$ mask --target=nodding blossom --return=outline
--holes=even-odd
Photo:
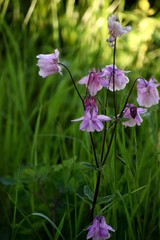
[[[102,89],[102,85],[100,83],[101,79],[102,79],[100,71],[99,72],[99,69],[97,73],[95,69],[94,69],[89,73],[90,74],[84,77],[80,80],[79,81],[78,83],[81,84],[85,84],[91,96],[95,96],[96,95],[98,91]]]
[[[98,108],[96,104],[96,99],[93,97],[86,97],[84,104],[85,106],[84,116],[81,117],[77,119],[73,120],[71,122],[82,121],[80,125],[80,130],[89,132],[93,132],[95,131],[100,132],[103,128],[104,127],[102,123],[103,122],[112,120],[107,116],[103,115],[98,115]]]
[[[142,114],[146,113],[147,111],[147,109],[139,108],[136,107],[132,104],[127,104],[123,112],[123,117],[129,119],[129,120],[122,123],[125,127],[129,126],[130,127],[137,125],[139,125],[137,126],[141,125],[142,121],[143,121],[141,117],[139,116]]]
[[[109,65],[102,69],[102,76],[105,78],[102,78],[100,82],[103,87],[105,87],[111,91],[121,90],[125,88],[126,85],[129,81],[128,77],[125,76],[125,73],[128,73],[128,71],[124,71],[117,68],[116,65]],[[114,76],[113,74],[114,71]],[[114,66],[114,68],[112,67]]]
[[[103,240],[108,239],[110,238],[110,234],[109,231],[115,232],[115,230],[110,226],[106,224],[105,217],[103,216],[98,216],[94,218],[93,223],[85,230],[88,230],[87,239],[93,238],[91,239],[94,240]]]
[[[123,34],[125,34],[129,32],[129,30],[130,32],[132,28],[133,27],[129,26],[122,27],[119,21],[117,21],[117,17],[115,15],[111,15],[113,16],[108,17],[108,28],[110,36],[109,37],[107,40],[108,43],[109,41],[110,46],[113,47],[114,47],[114,45],[116,38],[122,35]]]
[[[144,79],[139,78],[137,81],[138,81],[137,86],[137,90],[138,94],[137,101],[140,106],[150,107],[159,103],[159,99],[160,99],[158,90],[157,89],[158,86],[160,86],[160,84],[157,84],[155,78],[153,77],[148,81],[147,81]]]
[[[58,66],[59,58],[59,52],[57,48],[54,52],[55,53],[49,54],[41,54],[37,55],[38,61],[37,66],[40,68],[39,75],[44,78],[50,75],[58,72],[61,73],[61,69],[59,65]]]

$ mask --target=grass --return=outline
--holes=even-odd
[[[137,76],[142,76],[147,79],[153,75],[160,80],[158,63],[160,50],[159,40],[159,32],[160,26],[156,12],[158,1],[154,4],[155,13],[149,15],[151,8],[144,10],[142,5],[136,5],[128,6],[125,1],[82,1],[45,1],[34,1],[27,2],[1,0],[0,29],[1,43],[0,50],[1,62],[0,87],[1,91],[0,98],[0,195],[1,212],[0,229],[0,239],[24,240],[41,239],[60,239],[71,240],[86,239],[86,234],[84,230],[90,223],[89,215],[96,181],[96,172],[89,137],[87,133],[79,131],[79,123],[71,123],[71,120],[83,115],[83,108],[71,83],[67,72],[63,68],[63,76],[54,75],[42,80],[38,75],[38,67],[36,67],[36,55],[40,53],[50,53],[57,47],[61,53],[60,58],[72,71],[76,81],[88,74],[88,70],[110,64],[112,60],[112,53],[105,41],[108,35],[106,17],[114,11],[118,11],[120,18],[124,20],[124,24],[132,24],[133,30],[130,34],[118,40],[117,64],[121,69],[131,70],[129,77],[132,83]],[[117,129],[117,140],[111,151],[107,162],[102,171],[102,182],[95,214],[105,215],[107,222],[117,230],[110,239],[149,240],[158,240],[160,233],[160,192],[159,188],[160,172],[159,162],[160,146],[160,136],[159,105],[152,108],[145,117],[142,126],[134,128],[125,128],[119,123]],[[101,134],[95,135],[98,154],[100,150]],[[124,95],[118,94],[119,102],[124,101],[125,95],[129,89],[129,84]],[[78,86],[83,96],[83,86]],[[131,99],[135,102],[135,90]]]

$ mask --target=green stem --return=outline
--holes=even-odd
[[[123,116],[123,112],[127,103],[128,103],[128,100],[130,96],[135,85],[135,84],[139,78],[140,77],[136,78],[132,85],[128,95],[127,96],[126,100],[120,114],[119,113],[119,118],[121,118]]]
[[[116,102],[115,85],[115,70],[116,56],[116,38],[115,40],[114,48],[113,55],[113,100],[114,104],[115,118],[117,118]]]
[[[94,156],[95,162],[98,169],[99,167],[98,160],[97,159],[96,150],[93,138],[91,131],[90,133],[90,137],[92,145]]]
[[[96,205],[98,195],[100,186],[101,175],[101,171],[98,171],[97,179],[96,183],[96,187],[95,190],[93,202],[91,210],[91,222],[93,220],[94,210],[94,209]]]
[[[75,83],[72,75],[68,67],[65,65],[61,63],[57,63],[62,66],[67,70],[69,74],[74,87],[78,95],[82,102],[84,108],[84,100],[81,95]]]
[[[116,120],[114,126],[113,131],[111,137],[106,154],[104,158],[103,159],[105,146],[107,133],[106,122],[104,125],[104,132],[102,144],[101,157],[101,166],[103,166],[104,165],[106,161],[112,144],[113,138],[116,132],[116,128],[117,122]],[[115,119],[117,120],[116,100],[115,89],[115,69],[116,51],[116,39],[115,42],[113,54],[113,99],[114,103]],[[101,171],[98,171],[96,186],[94,194],[94,197],[92,206],[91,211],[91,219],[93,219],[94,211],[94,209],[96,205],[96,203],[98,196],[100,185],[101,175]],[[107,97],[106,95],[105,112],[105,116],[106,114],[107,101]]]
[[[101,164],[102,167],[104,165],[106,161],[111,147],[113,140],[114,135],[116,130],[116,127],[118,122],[116,121],[115,120],[114,126],[111,137],[108,147],[107,151],[104,158],[102,162],[102,166]]]
[[[104,131],[102,145],[101,156],[100,160],[101,158],[101,163],[102,163],[104,152],[105,145],[106,141],[107,127],[107,123],[105,121],[104,126]],[[106,111],[108,99],[107,97],[107,93],[106,95],[106,99],[105,108],[104,115],[106,115],[107,111]]]

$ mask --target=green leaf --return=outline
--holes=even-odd
[[[87,167],[88,168],[89,168],[93,170],[98,170],[98,168],[96,166],[86,162],[81,162],[81,164]]]
[[[51,171],[50,166],[49,165],[45,165],[43,166],[38,169],[38,173],[37,173],[39,178],[42,180],[46,180],[48,176]]]
[[[115,197],[114,193],[113,195],[103,196],[105,197],[99,197],[97,201],[99,204],[106,203],[108,203],[112,201]]]
[[[124,159],[121,158],[123,157],[121,157],[117,154],[116,153],[117,158],[125,165],[126,165],[126,163]]]
[[[76,193],[77,196],[83,201],[88,204],[89,204],[89,205],[91,209],[91,203],[88,199],[88,196],[86,200],[86,197],[81,196],[80,194]]]
[[[86,185],[84,186],[84,190],[83,190],[86,197],[87,195],[88,199],[92,201],[93,203],[94,195],[91,189]]]
[[[6,177],[1,177],[0,179],[0,183],[2,183],[4,185],[9,186],[17,184],[15,183],[17,182],[13,179],[5,178]]]
[[[30,183],[34,181],[36,177],[36,174],[34,169],[30,168],[26,168],[22,170],[21,175],[21,181],[24,183]]]
[[[58,227],[58,230],[60,231],[57,231],[54,237],[54,240],[58,240],[60,235],[62,234],[60,233],[62,229],[64,223],[65,215],[66,217],[66,212],[65,212]]]
[[[62,238],[63,240],[64,238],[59,229],[52,220],[45,215],[41,213],[35,212],[37,213],[33,213],[30,215],[34,216],[38,216],[46,220],[50,223],[52,227],[56,229],[59,234]],[[64,219],[61,220],[63,220],[61,224],[63,223]],[[63,219],[65,216],[64,214]]]

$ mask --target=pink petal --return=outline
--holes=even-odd
[[[97,118],[101,121],[110,121],[112,119],[110,117],[103,115],[98,115]]]
[[[84,116],[73,120],[70,121],[73,122],[82,121],[84,118]]]

